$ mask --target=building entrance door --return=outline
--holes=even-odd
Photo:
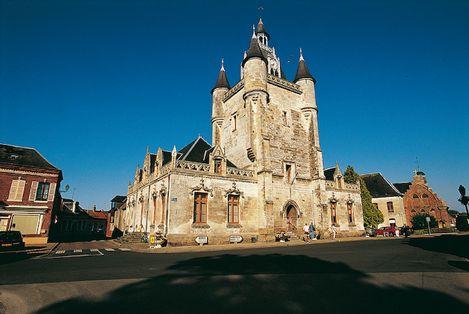
[[[293,232],[296,231],[297,227],[297,223],[298,215],[297,210],[294,205],[289,205],[287,208],[286,213],[287,213],[286,217],[287,221],[287,229],[289,232]]]

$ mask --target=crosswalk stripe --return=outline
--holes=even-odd
[[[128,248],[119,248],[119,250],[124,251],[130,251],[130,249]]]
[[[59,250],[58,252],[57,250],[55,254],[63,254],[66,252],[63,250]]]
[[[76,249],[75,248],[74,253],[82,253],[82,249]]]
[[[116,251],[112,248],[105,248],[106,251]]]

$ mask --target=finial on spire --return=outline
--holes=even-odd
[[[299,49],[300,57],[299,55],[299,60],[302,61],[303,60],[304,61],[302,50],[301,46]]]
[[[254,23],[252,26],[253,35],[252,33],[252,38],[256,38],[256,33]]]
[[[221,67],[220,71],[225,71],[224,66],[224,58],[222,58],[221,61]]]

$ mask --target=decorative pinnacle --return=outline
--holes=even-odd
[[[220,71],[225,71],[224,66],[224,58],[222,58],[221,61],[221,67]]]
[[[303,55],[302,52],[302,48],[299,48],[300,55],[299,60],[302,61],[303,60],[304,61]]]
[[[252,38],[256,38],[255,29],[255,27],[253,23],[252,28],[253,31]]]

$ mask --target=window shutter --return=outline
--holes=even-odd
[[[25,180],[18,180],[18,185],[16,194],[15,199],[18,201],[22,201],[23,199],[24,190],[25,186]]]
[[[49,187],[48,201],[53,201],[54,199],[56,187],[56,183],[51,183]]]
[[[8,200],[14,200],[17,198],[15,198],[17,193],[18,185],[18,181],[20,180],[12,180],[11,186],[9,194]]]
[[[29,201],[33,201],[35,200],[37,191],[38,183],[37,181],[33,181],[31,185],[29,200]]]

